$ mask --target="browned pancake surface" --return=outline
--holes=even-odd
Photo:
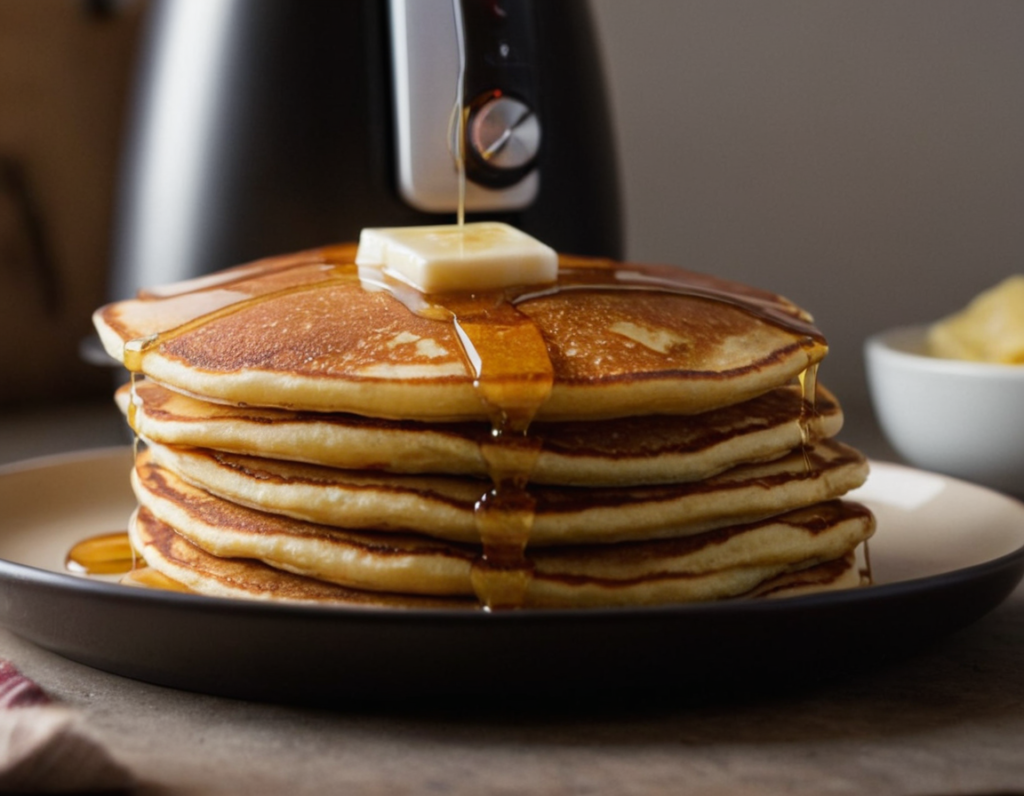
[[[452,318],[435,306],[419,315],[389,292],[366,289],[350,261],[351,248],[306,254],[237,271],[235,280],[222,276],[210,287],[171,289],[164,294],[108,305],[94,315],[106,349],[118,357],[126,343],[139,344],[142,372],[186,392],[229,403],[355,412],[379,417],[446,420],[486,418]],[[510,299],[519,313],[531,319],[547,344],[555,384],[538,413],[538,419],[581,419],[657,413],[690,414],[746,400],[784,383],[823,357],[827,346],[804,315],[784,299],[744,288],[771,312],[686,294],[666,276],[673,269],[628,265],[622,273],[649,280],[622,290],[599,260],[564,263],[557,287]],[[731,291],[731,284],[701,276],[700,283]],[[593,276],[594,285],[580,278],[582,272]]]

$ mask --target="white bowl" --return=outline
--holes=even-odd
[[[864,346],[869,389],[880,426],[895,450],[914,466],[937,471],[1024,497],[1024,366],[991,364],[938,358],[927,354],[926,327],[905,327],[884,332],[869,338]]]

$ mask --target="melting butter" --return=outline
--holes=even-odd
[[[362,229],[356,261],[357,266],[378,269],[424,293],[467,292],[502,289],[507,287],[555,283],[558,275],[558,257],[553,249],[516,228],[497,222],[480,222],[470,224]]]
[[[1024,275],[1014,275],[978,295],[962,310],[934,324],[929,330],[928,340],[930,352],[937,357],[1008,364],[1024,364]]]

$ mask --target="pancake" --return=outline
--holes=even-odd
[[[800,570],[793,571],[768,580],[744,596],[764,598],[784,598],[802,596],[828,591],[850,589],[865,585],[870,582],[867,567],[861,565],[857,552],[864,548],[858,548],[858,551],[851,551],[841,558],[831,560]]]
[[[285,572],[251,560],[222,558],[208,554],[179,535],[169,526],[159,521],[141,507],[129,521],[129,537],[133,546],[143,557],[147,565],[165,577],[195,593],[227,598],[353,606],[363,608],[438,608],[467,607],[474,605],[473,601],[410,596],[357,590]],[[129,578],[136,585],[142,585],[137,579]]]
[[[646,572],[627,579],[558,572],[557,567],[537,568],[527,584],[523,607],[598,607],[698,602],[742,596],[753,592],[769,594],[813,583],[842,583],[852,575],[853,562],[842,553],[838,559],[803,559],[788,564],[777,559],[756,564],[749,563],[720,570],[659,570],[652,560]],[[346,588],[318,578],[304,577],[252,559],[219,556],[208,553],[142,506],[136,513],[129,526],[130,539],[149,567],[196,592],[218,596],[361,606],[438,608],[464,608],[476,605],[476,600],[420,596]],[[861,526],[866,510],[836,505],[833,513],[846,516],[838,525]],[[813,538],[829,531],[806,529],[823,523],[820,518],[793,521],[793,528],[804,528],[804,535]],[[736,528],[734,535],[741,536],[750,531]]]
[[[533,483],[585,486],[623,486],[702,480],[738,464],[771,460],[788,453],[805,441],[832,437],[840,430],[843,416],[834,395],[819,387],[813,416],[807,417],[799,386],[790,384],[738,405],[695,416],[644,416],[599,422],[535,423],[529,433],[544,443],[529,477]],[[163,444],[196,447],[359,470],[487,476],[487,465],[480,447],[492,436],[489,423],[436,424],[382,420],[349,414],[329,414],[219,405],[182,395],[147,380],[135,384],[134,427],[144,439]],[[126,384],[116,394],[117,403],[126,414],[133,391]]]
[[[849,553],[841,558],[823,562],[811,561],[789,566],[760,566],[738,567],[725,572],[675,576],[667,575],[658,579],[646,579],[636,584],[590,579],[571,579],[534,576],[527,587],[524,608],[588,608],[644,606],[695,603],[738,598],[794,596],[862,585],[862,574],[857,565],[855,556]],[[721,588],[727,583],[729,588]]]
[[[196,280],[151,290],[97,310],[93,318],[106,349],[133,373],[116,398],[142,443],[132,477],[139,504],[129,535],[148,566],[125,581],[233,597],[353,606],[522,608],[651,605],[789,594],[859,585],[863,573],[853,554],[875,530],[869,511],[839,498],[865,481],[868,462],[835,438],[843,418],[837,399],[817,384],[817,367],[828,347],[807,312],[775,294],[676,268],[562,256],[554,284],[426,295],[397,281],[384,266],[355,266],[355,246],[337,246],[258,262]]]
[[[123,585],[165,591],[173,591],[183,593],[195,593],[190,588],[179,582],[148,566],[140,555],[137,555],[131,570],[121,576],[117,583]]]
[[[253,558],[282,569],[361,589],[432,595],[473,595],[469,574],[480,548],[445,542],[414,534],[384,534],[330,527],[254,510],[215,496],[189,484],[142,456],[132,475],[132,484],[141,506],[196,545],[214,555],[227,558]]]
[[[492,420],[494,411],[481,400],[466,343],[462,305],[449,298],[435,305],[401,290],[366,289],[353,262],[355,248],[341,246],[277,258],[103,307],[93,317],[107,352],[134,370],[187,394],[229,404],[349,413],[394,419],[441,421]],[[536,413],[536,420],[586,420],[649,414],[693,414],[744,401],[788,383],[824,357],[828,347],[806,313],[775,294],[670,267],[619,264],[597,259],[561,258],[557,286],[474,297],[467,317],[502,301],[509,315],[540,335],[550,363],[552,383]],[[512,363],[529,361],[528,339],[512,336],[491,341]],[[484,333],[504,334],[508,328],[487,328]]]
[[[133,475],[133,485],[141,507],[204,551],[222,558],[253,558],[280,569],[360,589],[430,595],[470,596],[474,593],[470,573],[480,554],[479,547],[442,542],[413,534],[389,534],[333,528],[250,509],[203,492],[152,463],[142,462]],[[787,567],[839,558],[873,533],[874,523],[869,511],[855,504],[830,501],[767,520],[664,541],[622,543],[613,545],[536,548],[526,551],[533,578],[542,581],[534,588],[535,594],[585,584],[618,590],[617,603],[645,599],[648,588],[667,590],[664,579],[718,573],[716,586],[705,580],[701,588],[731,595],[747,590],[745,578],[735,579],[731,571],[740,567],[749,576],[751,567]],[[686,591],[677,583],[674,593],[677,600]]]
[[[529,545],[586,544],[661,538],[693,534],[729,524],[751,521],[837,497],[865,482],[867,462],[856,450],[828,439],[807,450],[797,451],[773,462],[738,466],[705,481],[641,487],[594,489],[532,485],[527,489],[536,502],[529,538]],[[166,468],[188,482],[241,505],[328,525],[389,531],[413,531],[449,541],[480,543],[474,508],[488,488],[482,480],[449,476],[385,474],[345,470],[206,450],[153,444],[139,459]]]

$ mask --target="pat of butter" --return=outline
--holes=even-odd
[[[929,347],[932,354],[939,357],[1010,364],[1024,364],[1024,275],[1017,275],[1008,278],[996,286],[980,294],[961,311],[933,325],[929,331]]]
[[[497,222],[479,222],[470,224],[362,229],[356,260],[356,265],[380,268],[387,274],[403,281],[425,293],[495,289],[513,286],[550,283],[556,281],[558,265],[556,251],[510,225]]]

